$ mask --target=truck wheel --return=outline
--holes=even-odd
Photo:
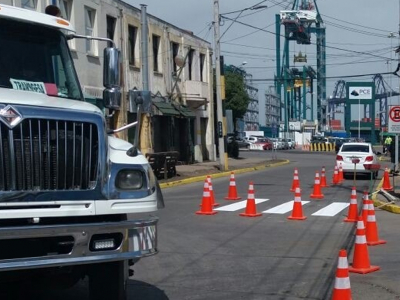
[[[127,284],[127,276],[125,268],[125,261],[119,262],[103,263],[95,264],[90,266],[89,275],[89,288],[90,300],[101,300],[105,299],[126,300],[127,298],[127,292],[126,288]]]

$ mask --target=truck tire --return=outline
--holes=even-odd
[[[89,290],[90,300],[103,300],[107,299],[120,300],[127,300],[127,276],[126,263],[123,261],[119,261],[117,262],[103,263],[95,264],[90,266],[89,275]]]

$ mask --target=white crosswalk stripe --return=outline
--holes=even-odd
[[[349,203],[337,202],[331,203],[326,205],[326,206],[311,214],[313,216],[332,217],[338,214],[342,211],[349,206]],[[266,210],[262,211],[263,214],[287,214],[293,210],[293,205],[294,201],[293,200],[273,207]],[[237,202],[216,208],[213,210],[218,211],[233,212],[245,209],[248,200],[243,200]],[[271,199],[263,199],[257,198],[255,200],[256,204],[260,204],[268,201]],[[311,202],[312,201],[301,201],[302,206]]]
[[[323,208],[312,214],[314,216],[334,216],[340,212],[344,209],[349,206],[349,203],[334,202],[327,206]]]
[[[293,205],[294,201],[290,201],[283,204],[279,205],[267,210],[262,212],[263,213],[280,214],[284,214],[289,212],[293,210]],[[311,201],[301,201],[302,205],[302,206],[310,202]]]
[[[235,211],[246,208],[247,200],[243,200],[245,201],[236,202],[232,204],[224,206],[214,209],[216,211]],[[256,198],[255,201],[256,205],[257,204],[268,201],[270,199],[262,199]]]

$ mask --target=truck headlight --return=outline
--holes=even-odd
[[[140,189],[143,187],[144,177],[144,173],[138,170],[132,170],[127,169],[123,170],[120,170],[117,175],[116,180],[116,186],[118,189],[125,190],[135,190]]]

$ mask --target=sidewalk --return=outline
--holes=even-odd
[[[383,183],[383,177],[380,181],[374,190],[375,190],[371,198],[374,202],[374,206],[377,208],[388,211],[393,213],[400,214],[400,176],[396,176],[390,175],[389,178],[391,187],[393,187],[393,191],[386,191],[382,189]]]
[[[213,175],[214,178],[229,176],[233,170],[236,174],[254,171],[255,170],[260,170],[269,167],[277,166],[289,163],[289,161],[284,159],[271,159],[252,157],[239,157],[238,159],[230,158],[228,160],[228,171],[224,171],[220,170],[220,161],[210,161],[188,165],[176,165],[177,176],[167,179],[159,180],[160,186],[161,188],[165,188],[199,181],[203,181],[206,175]]]

